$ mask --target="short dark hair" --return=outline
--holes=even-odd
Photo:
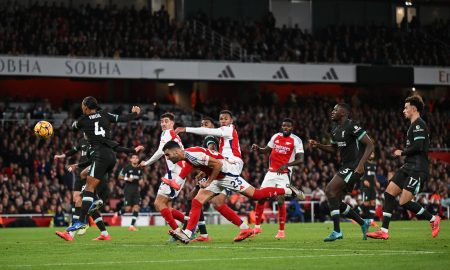
[[[95,98],[91,96],[88,96],[84,98],[82,102],[86,107],[92,110],[93,109],[97,109],[98,107],[98,103],[96,99]]]
[[[175,141],[171,140],[173,141],[168,141],[164,146],[162,150],[163,152],[167,150],[178,148],[181,148],[179,144]]]
[[[213,118],[212,118],[208,116],[203,116],[201,120],[203,121],[206,120],[204,121],[209,121],[214,124],[214,122]]]
[[[290,118],[286,118],[282,120],[282,124],[284,122],[288,122],[292,124],[293,126],[294,124],[294,120]]]
[[[168,118],[172,121],[174,121],[175,117],[173,113],[169,112],[167,112],[163,114],[159,117],[161,118],[159,119]]]
[[[345,109],[347,113],[350,113],[350,106],[346,103],[338,103],[338,106],[344,109],[344,111]]]
[[[226,114],[230,115],[231,118],[233,118],[233,115],[231,111],[227,110],[221,110],[219,114],[219,115],[222,114]]]
[[[405,103],[410,103],[410,105],[415,106],[418,112],[421,113],[423,111],[424,105],[425,105],[421,96],[417,95],[414,95],[410,96],[405,99]]]

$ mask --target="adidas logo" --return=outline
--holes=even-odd
[[[273,79],[289,79],[289,77],[284,67],[283,66],[273,75]]]
[[[337,80],[339,79],[334,69],[335,68],[329,68],[331,69],[327,72],[326,73],[322,78],[324,80]]]
[[[235,76],[232,70],[228,64],[223,71],[222,69],[222,72],[218,74],[218,77],[221,78],[235,78]]]

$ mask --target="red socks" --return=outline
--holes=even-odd
[[[196,199],[193,199],[191,205],[191,210],[189,216],[189,220],[186,229],[192,231],[195,229],[199,220],[202,208],[202,204]]]
[[[240,218],[232,209],[225,204],[222,205],[216,208],[217,211],[228,220],[234,224],[234,225],[239,226],[241,225],[243,221]]]
[[[279,213],[278,212],[279,220],[279,230],[283,231],[285,227],[286,215],[286,206],[284,203],[280,205],[278,205],[278,209]]]
[[[254,193],[251,199],[256,200],[262,200],[268,198],[274,197],[279,195],[283,195],[285,194],[285,190],[282,188],[267,187],[265,188],[259,189],[255,189]]]
[[[160,211],[160,212],[163,217],[171,228],[174,230],[178,228],[178,226],[172,214],[172,213],[169,208],[165,208]]]
[[[175,219],[181,222],[182,223],[184,223],[185,220],[183,219],[185,218],[184,214],[176,209],[172,208],[171,212],[174,219]]]
[[[258,202],[256,203],[255,212],[255,225],[260,225],[262,221],[263,217],[263,214],[265,206],[265,202],[261,204]]]

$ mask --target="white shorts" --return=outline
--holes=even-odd
[[[185,183],[185,179],[180,179],[180,177],[178,177],[178,173],[176,173],[169,171],[170,172],[166,173],[164,177],[169,179],[173,179],[182,187],[178,190],[176,190],[168,185],[162,182],[161,183],[158,190],[157,194],[172,199],[176,198],[179,194],[180,192],[183,188]]]
[[[246,180],[239,176],[236,177],[232,176],[226,176],[224,179],[212,181],[210,185],[206,188],[204,189],[212,192],[215,194],[223,193],[227,196],[226,188],[230,191],[239,192],[241,192],[245,190],[251,186]]]
[[[289,187],[290,185],[290,178],[288,173],[278,174],[275,172],[269,172],[271,171],[267,172],[261,185],[261,188],[270,187],[282,188]]]
[[[221,172],[227,175],[228,176],[233,176],[237,177],[240,176],[241,173],[243,168],[243,161],[240,159],[233,160],[231,159],[225,159],[223,160],[222,161],[222,167]]]

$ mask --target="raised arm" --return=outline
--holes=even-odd
[[[336,146],[336,144],[326,145],[321,144],[314,140],[310,139],[309,142],[312,148],[317,148],[323,151],[335,154],[337,149]]]
[[[200,135],[205,135],[203,136],[209,135],[219,137],[232,137],[233,129],[232,127],[226,127],[214,128],[194,127],[180,127],[175,130],[176,135],[177,134],[185,132]]]

